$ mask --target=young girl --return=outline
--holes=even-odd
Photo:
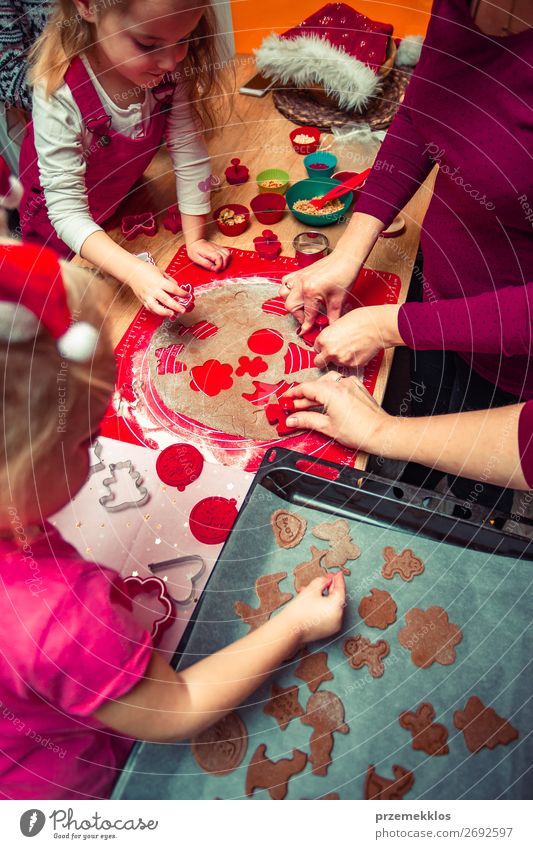
[[[210,4],[183,0],[59,0],[46,28],[32,50],[33,114],[21,149],[20,174],[26,193],[20,213],[23,237],[41,241],[66,256],[74,251],[100,269],[129,285],[147,308],[160,315],[172,317],[180,308],[173,296],[184,294],[175,282],[116,244],[100,226],[112,215],[146,169],[164,139],[172,161],[185,241],[190,259],[201,266],[218,271],[226,266],[229,252],[205,239],[206,217],[210,210],[209,194],[198,187],[210,176],[210,165],[202,134],[204,126],[214,126],[213,97],[216,93],[214,16]]]
[[[243,701],[269,674],[307,642],[329,636],[340,628],[345,595],[342,575],[315,581],[263,626],[227,648],[176,674],[152,648],[148,633],[134,620],[119,576],[111,570],[85,561],[45,519],[75,496],[88,474],[88,450],[107,405],[114,378],[113,353],[101,324],[106,305],[94,296],[88,272],[58,262],[55,253],[43,247],[0,244],[0,365],[4,379],[4,403],[0,471],[0,798],[105,798],[110,794],[134,737],[168,743],[195,735]],[[70,310],[62,280],[68,283]],[[72,313],[83,320],[72,324]]]

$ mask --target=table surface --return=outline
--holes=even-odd
[[[303,158],[293,150],[288,134],[295,127],[276,110],[270,92],[262,98],[238,95],[238,87],[253,75],[255,68],[251,56],[237,56],[223,73],[225,93],[221,99],[221,113],[226,113],[224,124],[207,141],[213,172],[222,178],[222,189],[212,195],[212,208],[231,202],[248,204],[257,191],[255,175],[268,167],[279,167],[289,172],[292,182],[306,178]],[[430,176],[401,213],[407,222],[405,232],[399,237],[378,240],[366,263],[369,268],[397,274],[401,281],[400,303],[405,300],[419,241],[420,227],[431,196],[434,177]],[[147,170],[142,184],[122,205],[116,218],[150,209],[159,213],[176,201],[175,184],[169,157],[162,147]],[[160,269],[165,269],[183,242],[182,234],[173,235],[161,226],[154,237],[140,236],[130,242],[123,240],[119,226],[108,230],[109,235],[127,250],[134,253],[150,251]],[[110,311],[112,342],[117,345],[139,309],[139,302],[127,286],[117,290],[116,283],[107,281],[113,292],[113,301]],[[213,222],[209,223],[208,238],[215,242],[248,250],[254,250],[253,240],[266,228],[252,217],[250,225],[244,234],[232,239],[222,235]],[[294,256],[292,242],[295,235],[306,227],[289,214],[273,227],[283,245],[283,255]],[[238,157],[250,170],[250,181],[239,186],[227,185],[223,173],[233,157]],[[378,403],[382,402],[393,359],[394,349],[388,349],[385,353],[374,394]],[[333,248],[346,226],[338,224],[323,228]],[[333,137],[323,133],[322,146],[327,148]],[[357,465],[362,468],[366,463],[362,455]]]

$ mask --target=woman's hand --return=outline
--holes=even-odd
[[[187,253],[190,260],[196,264],[211,271],[219,272],[223,270],[227,267],[230,256],[229,250],[205,239],[201,238],[187,244]]]
[[[353,257],[334,250],[330,255],[306,268],[291,273],[283,277],[280,294],[285,300],[285,307],[301,322],[301,330],[304,334],[313,326],[317,315],[325,309],[331,324],[339,318],[347,294],[359,272],[361,265],[356,263]]]
[[[184,307],[175,301],[173,297],[180,296],[184,297],[188,294],[171,278],[163,273],[154,265],[137,260],[132,270],[125,281],[131,288],[137,297],[145,307],[155,314],[166,317],[175,317],[175,315],[184,313]]]
[[[286,619],[292,632],[297,635],[300,645],[329,637],[340,629],[342,622],[346,591],[343,573],[338,572],[314,580],[297,595],[283,610],[279,615]],[[328,595],[323,594],[327,589]]]
[[[331,362],[342,366],[357,367],[366,365],[381,349],[404,344],[398,329],[399,305],[384,305],[372,307],[362,307],[354,309],[323,330],[315,340],[315,365],[321,369]]]
[[[380,454],[387,439],[387,428],[397,420],[383,411],[358,378],[354,377],[343,378],[332,371],[316,381],[303,383],[288,390],[284,396],[294,398],[296,411],[287,418],[287,424],[291,427],[315,430],[352,449],[361,449],[374,454]],[[311,409],[315,407],[322,407],[322,412]]]

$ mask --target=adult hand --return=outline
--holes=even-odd
[[[230,258],[230,254],[229,250],[205,239],[198,239],[187,244],[187,252],[189,259],[196,264],[204,268],[217,272],[224,270],[227,266]]]
[[[301,322],[301,332],[305,333],[313,326],[317,315],[325,310],[331,324],[339,318],[347,294],[359,272],[361,264],[355,262],[354,258],[339,251],[333,251],[330,255],[306,268],[291,273],[283,277],[280,294],[285,300],[285,307]]]
[[[373,358],[380,349],[403,344],[398,328],[399,305],[382,305],[373,307],[362,307],[354,309],[323,330],[315,340],[315,365],[319,368],[323,368],[330,362],[343,366],[354,367],[363,366]]]

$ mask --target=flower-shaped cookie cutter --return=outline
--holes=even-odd
[[[169,206],[162,220],[163,227],[174,234],[176,234],[182,230],[182,225],[181,216],[177,204]]]
[[[132,575],[123,579],[127,593],[133,603],[139,595],[153,596],[161,610],[153,616],[153,610],[144,605],[141,608],[139,619],[152,619],[151,630],[151,637],[155,646],[159,643],[165,631],[172,623],[174,619],[174,604],[167,590],[166,583],[156,576],[142,578],[136,575]]]
[[[158,227],[153,211],[149,211],[135,215],[124,216],[122,219],[121,230],[123,237],[127,240],[132,240],[142,234],[152,237],[157,233]]]

